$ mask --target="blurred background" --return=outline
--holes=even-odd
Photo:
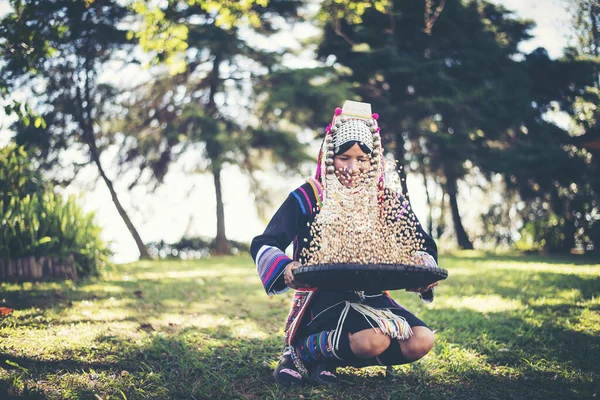
[[[600,252],[600,132],[597,122],[600,116],[600,2],[596,0],[479,1],[439,0],[246,0],[234,1],[0,0],[0,191],[3,216],[0,237],[1,254],[10,258],[44,254],[86,254],[92,264],[98,259],[120,263],[151,257],[197,258],[244,251],[252,237],[260,233],[286,195],[314,173],[318,145],[335,108],[346,99],[369,102],[379,117],[386,154],[403,165],[410,199],[418,217],[443,250],[460,249],[578,254]],[[40,229],[40,221],[56,213],[53,228]],[[87,226],[85,234],[65,238]]]

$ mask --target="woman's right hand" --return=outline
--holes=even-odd
[[[297,268],[302,267],[302,263],[295,261],[290,262],[285,268],[284,273],[284,278],[285,284],[291,288],[296,289],[310,287],[310,285],[308,285],[295,279],[293,274],[293,270]]]

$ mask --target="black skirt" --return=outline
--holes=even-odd
[[[419,326],[427,327],[427,325],[408,310],[397,303],[384,293],[378,292],[370,292],[326,291],[317,291],[307,310],[299,333],[299,337],[303,337],[326,330],[331,330],[336,329],[341,314],[346,305],[346,302],[354,302],[369,306],[376,309],[384,309],[389,310],[394,314],[404,318],[410,327]],[[350,309],[343,325],[343,331],[354,333],[378,326],[375,321],[351,308]]]

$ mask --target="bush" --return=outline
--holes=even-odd
[[[94,213],[85,214],[72,196],[65,200],[42,182],[41,178],[33,169],[24,150],[13,146],[8,146],[0,149],[0,190],[2,194],[0,198],[0,257],[7,259],[14,259],[31,256],[40,257],[54,257],[65,258],[73,254],[79,276],[96,275],[108,262],[110,251],[100,237],[101,230],[94,222]]]
[[[175,243],[167,243],[163,241],[153,242],[146,243],[152,257],[164,259],[197,259],[205,257],[210,257],[210,255],[216,248],[216,243],[214,239],[210,239],[198,237],[192,238],[183,238]],[[231,250],[232,254],[237,254],[240,252],[249,252],[249,245],[245,243],[230,240]]]

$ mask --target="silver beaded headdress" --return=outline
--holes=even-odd
[[[371,160],[372,168],[370,174],[372,178],[379,179],[383,174],[383,163],[381,147],[380,129],[377,122],[378,114],[371,113],[371,104],[346,100],[342,108],[336,108],[331,124],[326,129],[325,136],[319,157],[316,178],[327,186],[326,180],[329,175],[332,179],[335,171],[333,165],[334,151],[338,151],[340,146],[350,141],[357,141],[366,146],[371,152]]]
[[[338,119],[338,125],[332,126],[334,151],[337,155],[341,146],[346,143],[351,141],[355,141],[359,142],[365,146],[371,151],[373,150],[373,135],[365,122],[353,119],[343,123]]]

